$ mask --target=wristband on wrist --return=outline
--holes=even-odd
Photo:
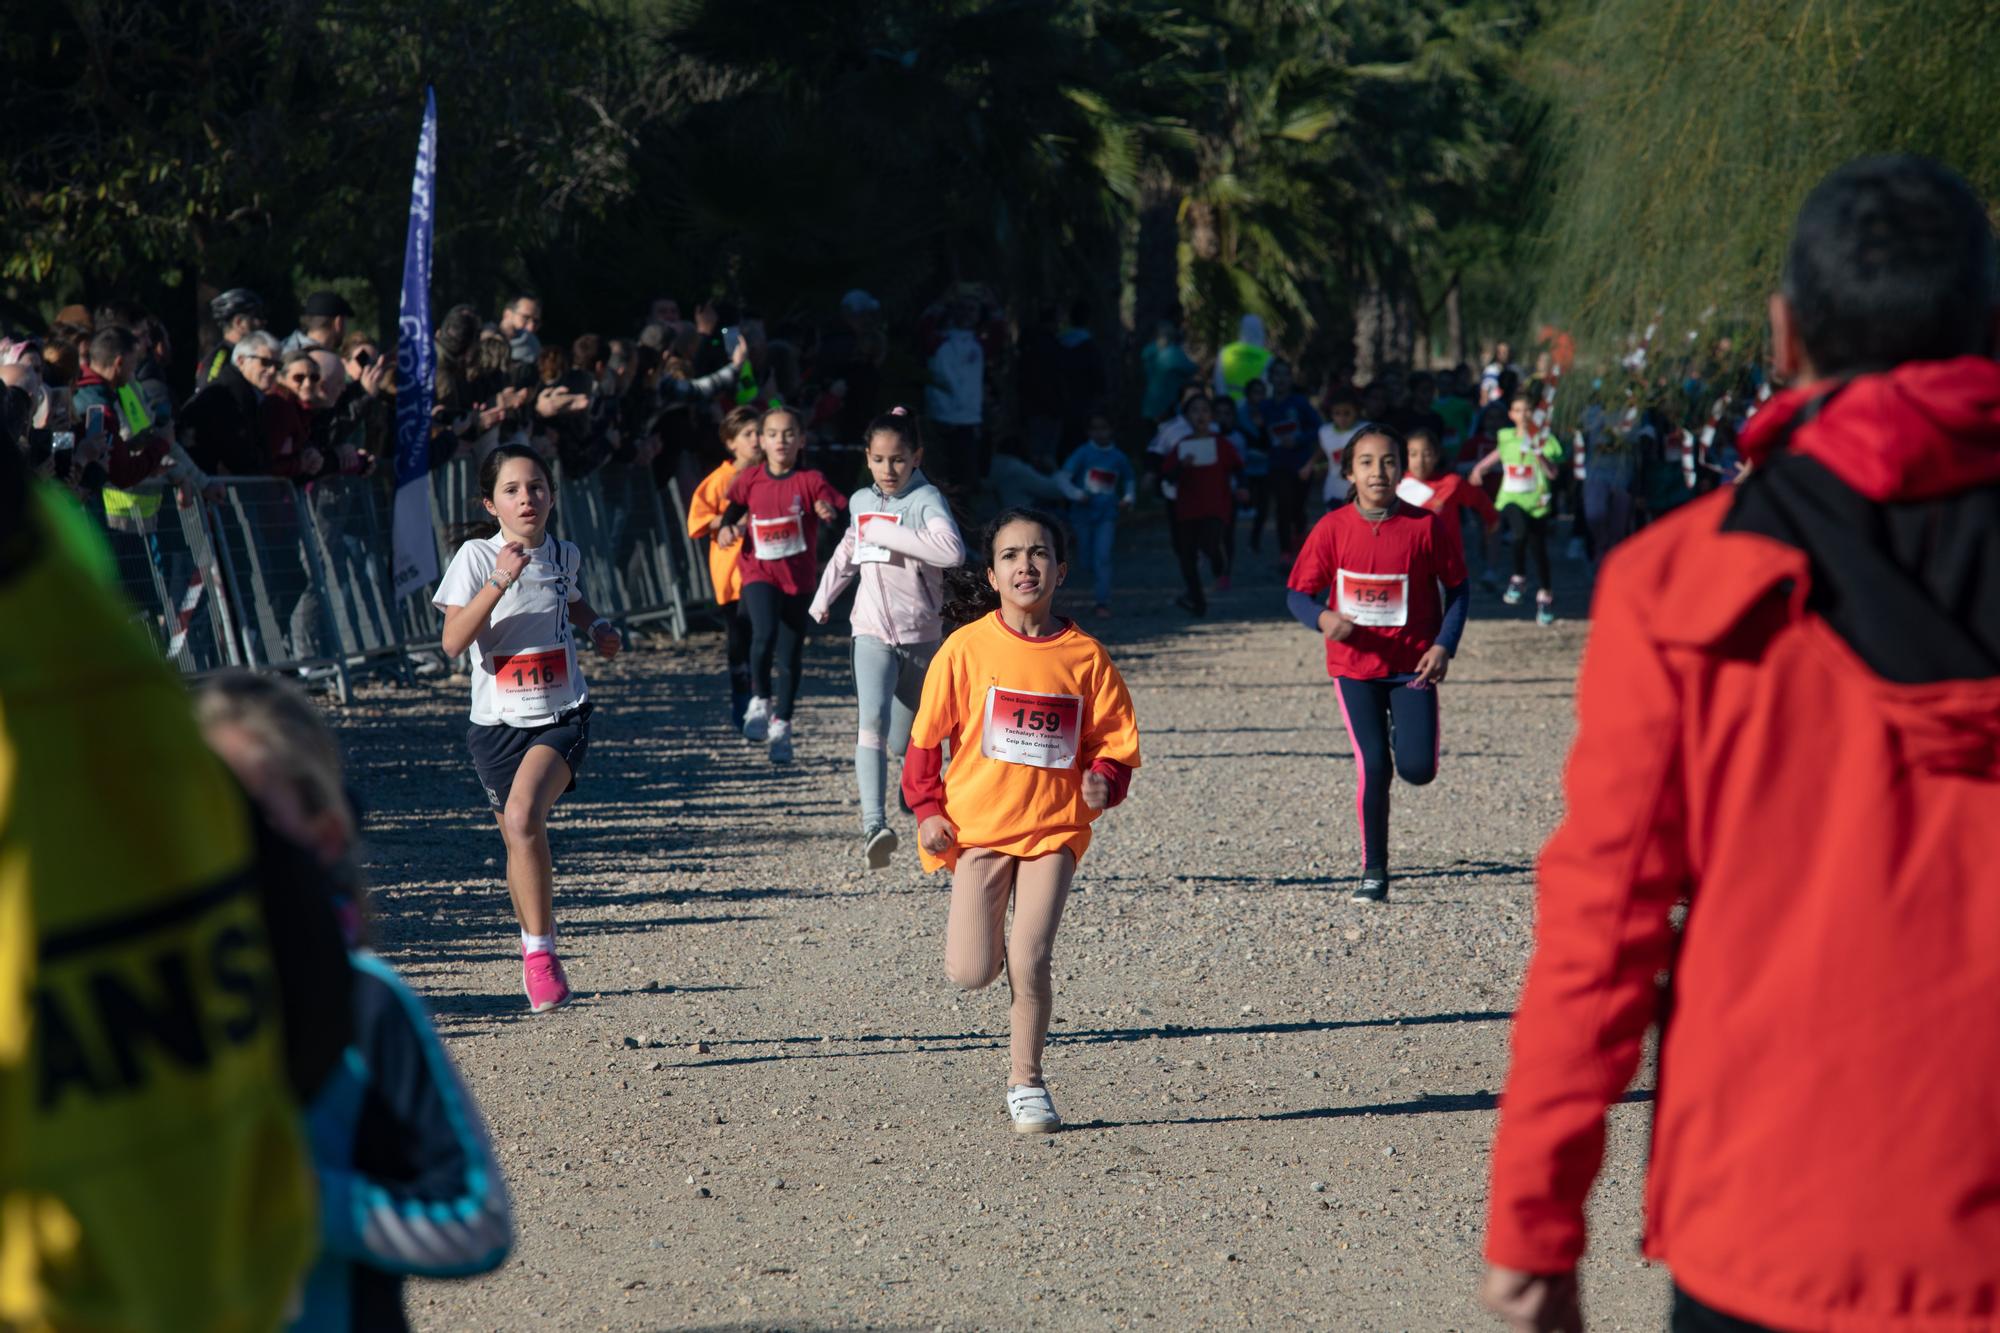
[[[589,625],[589,632],[594,635],[600,627],[609,629],[613,627],[607,617],[599,616]]]

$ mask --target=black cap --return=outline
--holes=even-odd
[[[336,293],[327,291],[313,293],[307,297],[301,309],[301,315],[325,317],[353,317],[355,312],[346,300]]]

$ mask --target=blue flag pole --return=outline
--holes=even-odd
[[[436,198],[437,113],[434,89],[427,88],[425,111],[416,158],[406,242],[398,327],[395,473],[396,485],[393,526],[393,585],[398,599],[429,586],[438,578],[438,555],[432,520],[429,445],[434,388],[435,351],[430,310],[430,286]]]

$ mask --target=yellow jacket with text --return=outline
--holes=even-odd
[[[314,1245],[313,1194],[299,1119],[284,1077],[277,989],[255,886],[253,836],[241,793],[199,740],[180,681],[159,659],[125,607],[72,549],[46,501],[30,502],[31,520],[45,530],[35,555],[0,586],[0,1088],[0,1328],[110,1330],[258,1330],[279,1326]]]

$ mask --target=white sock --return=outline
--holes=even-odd
[[[522,930],[521,935],[522,946],[524,955],[539,952],[553,952],[554,944],[554,935],[534,935]]]

